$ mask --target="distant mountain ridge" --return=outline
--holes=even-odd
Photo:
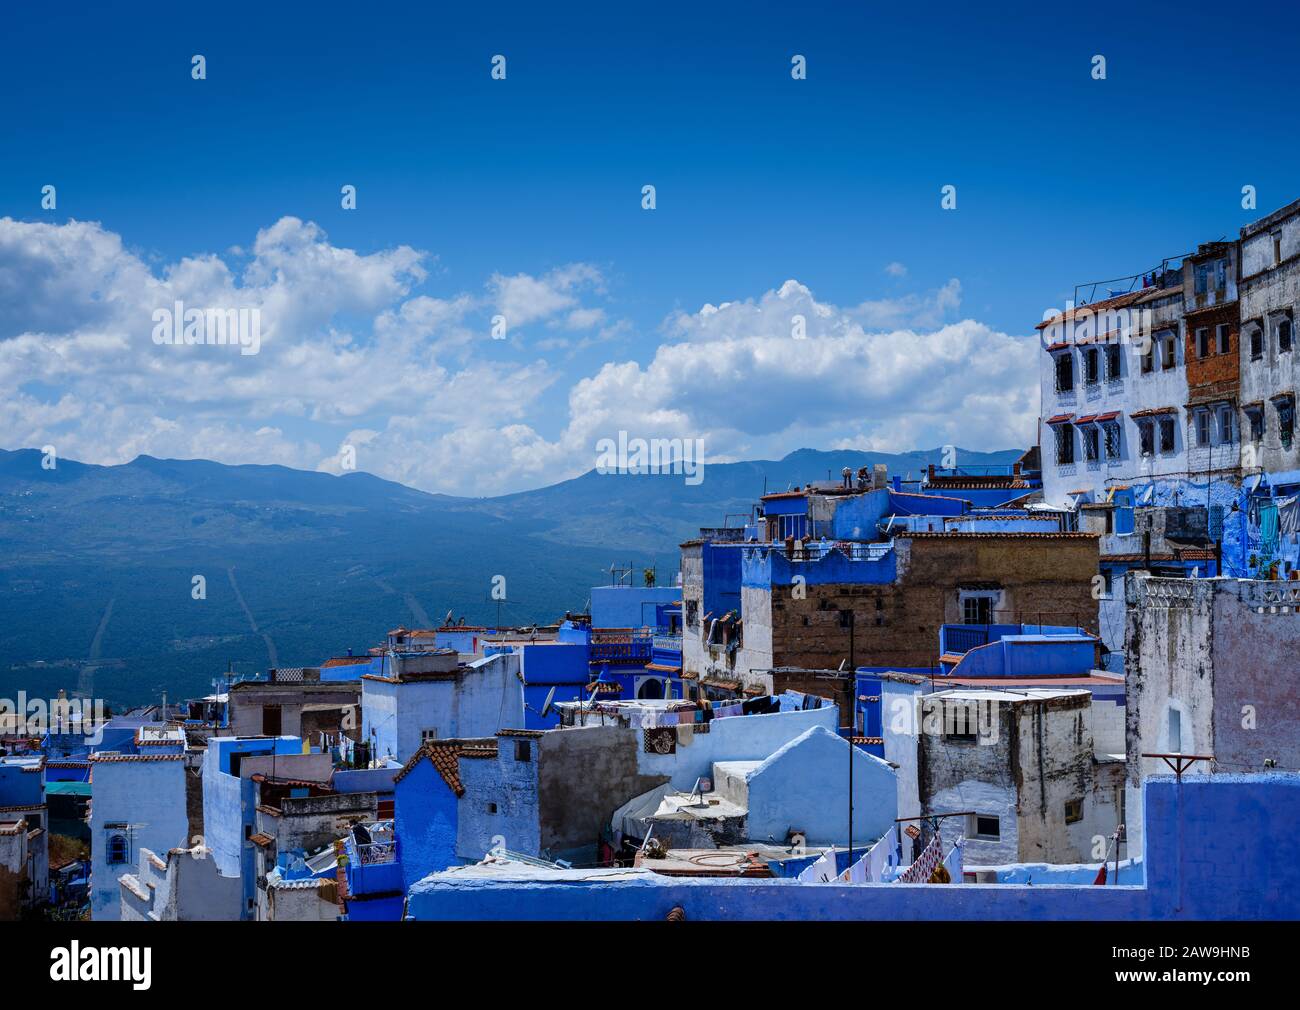
[[[942,454],[938,448],[901,454],[800,449],[781,459],[707,464],[701,484],[689,485],[680,476],[585,474],[553,485],[491,498],[470,498],[424,492],[359,471],[340,476],[273,465],[227,465],[205,460],[165,460],[143,455],[122,465],[102,466],[61,458],[54,470],[43,470],[39,450],[0,451],[0,696],[53,696],[58,689],[80,690],[118,705],[205,693],[219,672],[251,673],[271,665],[313,665],[332,655],[370,647],[392,626],[438,624],[449,610],[473,623],[495,623],[499,606],[489,597],[493,575],[505,575],[508,601],[500,606],[500,620],[513,624],[549,621],[586,605],[591,587],[607,582],[610,563],[659,566],[662,583],[678,570],[678,544],[704,526],[735,525],[762,493],[837,476],[842,469],[885,463],[892,472],[917,477]],[[959,464],[1007,464],[1022,450],[979,453],[957,450]],[[195,599],[195,576],[202,577],[205,598]]]

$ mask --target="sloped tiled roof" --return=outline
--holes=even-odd
[[[394,784],[401,781],[423,761],[428,760],[458,798],[466,793],[459,774],[459,758],[466,748],[461,744],[442,741],[429,741],[422,745],[394,777]]]

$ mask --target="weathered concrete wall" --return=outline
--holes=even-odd
[[[1167,770],[1162,760],[1136,758],[1141,753],[1166,753],[1174,748],[1170,729],[1177,719],[1180,753],[1213,755],[1213,772],[1260,771],[1268,758],[1284,769],[1300,769],[1300,736],[1294,731],[1300,716],[1295,660],[1300,647],[1300,587],[1293,583],[1226,579],[1206,580],[1149,579],[1134,572],[1125,583],[1130,605],[1127,646],[1130,657],[1127,733],[1130,782]]]
[[[947,848],[961,835],[968,837],[965,861],[986,865],[1010,862],[1078,863],[1091,858],[1098,834],[1111,835],[1117,827],[1122,765],[1114,761],[1099,766],[1094,756],[1090,699],[1086,692],[1032,700],[999,701],[992,691],[980,704],[979,724],[984,727],[973,742],[958,741],[937,731],[946,724],[940,717],[940,707],[954,704],[939,695],[922,701],[919,785],[921,810],[931,813],[970,811],[999,818],[1000,828],[997,840],[974,837],[966,818],[950,818],[940,828]],[[1067,811],[1067,804],[1078,803],[1078,811]]]
[[[1262,772],[1266,758],[1274,760],[1278,769],[1300,770],[1300,615],[1297,611],[1300,583],[1228,582],[1221,584],[1214,597],[1214,631],[1210,645],[1213,676],[1212,712],[1214,772]],[[1290,600],[1279,606],[1274,597]]]
[[[1169,770],[1161,760],[1140,758],[1141,753],[1161,753],[1212,754],[1213,722],[1212,644],[1213,640],[1212,602],[1215,580],[1150,579],[1139,573],[1129,573],[1124,583],[1129,609],[1126,637],[1126,730],[1129,780],[1133,782]]]
[[[27,861],[27,832],[21,825],[13,824],[0,829],[0,922],[17,920],[26,902],[30,898],[31,884],[28,874]]]
[[[270,888],[268,892],[268,918],[273,921],[309,922],[314,921],[337,921],[340,910],[331,893],[328,881],[312,881],[308,882],[289,882]]]
[[[559,859],[596,851],[603,828],[607,827],[615,810],[631,799],[668,781],[667,774],[644,772],[637,761],[642,735],[616,726],[592,726],[547,733],[536,741],[535,752],[540,754],[538,785],[539,830],[541,847]],[[503,739],[503,749],[508,749],[509,738]]]
[[[280,684],[248,681],[231,687],[229,694],[229,729],[222,735],[235,736],[251,736],[264,734],[263,715],[265,706],[281,706],[281,736],[302,736],[302,708],[307,705],[357,705],[362,692],[356,683],[328,682],[309,685],[295,684]]]

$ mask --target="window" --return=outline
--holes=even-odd
[[[486,805],[486,812],[489,814],[496,814],[498,811],[497,804],[494,802],[487,802]]]
[[[962,605],[963,623],[968,624],[987,625],[992,623],[993,599],[992,594],[963,594]]]
[[[1202,263],[1194,266],[1194,288],[1195,294],[1205,294],[1208,288],[1208,264]]]
[[[1104,424],[1106,458],[1110,460],[1119,459],[1121,452],[1121,431],[1118,423],[1113,421]]]
[[[1160,429],[1160,453],[1173,453],[1175,450],[1175,424],[1173,418],[1162,418],[1159,423]]]
[[[1082,807],[1082,799],[1073,799],[1065,802],[1064,806],[1065,822],[1068,824],[1080,822],[1083,818]]]
[[[282,731],[282,720],[281,705],[264,705],[262,709],[262,735],[269,736],[280,736]]]
[[[1148,343],[1140,358],[1140,367],[1143,374],[1154,372],[1154,345]]]
[[[1208,357],[1210,353],[1209,338],[1209,332],[1208,328],[1203,327],[1195,330],[1196,353],[1198,357],[1203,358]]]
[[[1281,231],[1271,232],[1271,236],[1273,243],[1274,266],[1280,263],[1282,258],[1281,247]]]
[[[1112,380],[1117,380],[1121,378],[1122,363],[1122,355],[1120,346],[1116,343],[1106,345],[1106,367],[1107,379]]]
[[[377,799],[376,815],[378,820],[392,820],[395,816],[395,799],[390,798],[388,799]]]
[[[529,762],[531,759],[531,741],[520,739],[515,740],[515,760],[518,762]]]
[[[1291,351],[1292,347],[1292,323],[1290,319],[1281,319],[1277,325],[1277,333],[1278,349],[1279,353],[1283,353]]]
[[[427,728],[421,730],[421,744],[432,742],[438,738],[438,734],[436,728]]]
[[[1162,353],[1162,369],[1173,369],[1176,365],[1176,343],[1175,339],[1172,335],[1162,339],[1161,343]]]
[[[1252,327],[1250,335],[1250,352],[1252,360],[1258,360],[1262,358],[1263,354],[1263,328],[1257,325]]]
[[[1074,448],[1073,435],[1071,425],[1055,425],[1056,461],[1058,465],[1065,465],[1074,463]]]
[[[1181,713],[1176,709],[1170,709],[1168,715],[1168,752],[1174,754],[1182,754]]]
[[[1099,432],[1095,425],[1089,425],[1082,428],[1082,436],[1084,448],[1085,459],[1090,462],[1099,460]]]
[[[686,605],[685,622],[688,627],[697,627],[699,623],[699,602],[696,600],[687,600]]]
[[[1217,349],[1219,354],[1225,354],[1229,353],[1230,347],[1230,341],[1229,328],[1227,324],[1218,324],[1216,328]]]
[[[1274,402],[1278,416],[1280,440],[1283,447],[1289,450],[1292,446],[1294,426],[1294,399],[1290,397],[1285,397]]]
[[[978,733],[979,721],[974,702],[957,702],[943,704],[943,715],[942,734],[944,743],[972,744],[978,742]]]
[[[1211,443],[1210,430],[1210,416],[1208,411],[1202,410],[1195,413],[1195,417],[1197,440],[1197,446],[1207,446]]]
[[[1142,456],[1147,457],[1154,455],[1155,435],[1153,422],[1148,421],[1139,422],[1140,452]]]
[[[109,837],[106,857],[108,864],[113,865],[127,863],[129,856],[128,843],[126,837],[120,834],[115,834]]]
[[[1084,351],[1084,380],[1086,384],[1098,384],[1100,377],[1100,356],[1097,348],[1090,348]]]
[[[1247,408],[1246,413],[1249,425],[1249,433],[1250,441],[1256,443],[1262,442],[1264,434],[1264,427],[1265,423],[1263,409]]]
[[[975,814],[968,815],[967,836],[977,840],[1000,841],[1000,820],[996,815]]]
[[[1225,406],[1220,408],[1219,413],[1219,421],[1221,442],[1228,443],[1235,441],[1235,434],[1234,413],[1231,407]]]
[[[1074,389],[1073,367],[1073,357],[1071,353],[1067,352],[1057,355],[1055,362],[1055,387],[1057,392],[1068,392]]]

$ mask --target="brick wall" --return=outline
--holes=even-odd
[[[1239,342],[1239,318],[1238,303],[1234,301],[1223,306],[1186,315],[1185,355],[1190,403],[1207,402],[1237,397],[1240,380]],[[1210,354],[1205,357],[1198,357],[1196,332],[1200,329],[1207,329]],[[1228,328],[1229,347],[1227,353],[1219,353],[1217,327],[1225,323]]]
[[[899,538],[899,576],[895,584],[774,586],[771,595],[772,666],[834,669],[850,657],[850,630],[841,611],[853,611],[853,661],[855,665],[911,667],[933,665],[937,660],[939,626],[962,621],[959,592],[962,584],[997,584],[1002,592],[994,622],[1055,624],[1078,625],[1096,634],[1098,621],[1097,601],[1092,597],[1092,580],[1099,568],[1098,538],[1091,536],[999,536],[961,534]]]

